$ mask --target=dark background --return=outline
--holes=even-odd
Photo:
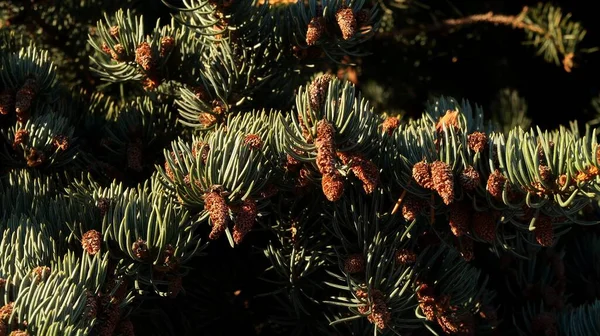
[[[579,55],[575,62],[579,65],[568,74],[561,65],[545,62],[543,57],[536,55],[537,48],[525,44],[526,36],[522,31],[503,26],[495,26],[486,22],[466,27],[450,34],[433,34],[436,47],[423,50],[416,48],[407,50],[407,46],[391,43],[377,49],[382,51],[363,59],[361,81],[372,79],[384,83],[393,93],[392,104],[412,115],[419,115],[423,110],[424,103],[432,95],[448,95],[459,99],[464,98],[483,107],[486,112],[500,89],[515,88],[528,104],[528,116],[533,119],[533,123],[543,128],[552,128],[576,119],[582,122],[592,119],[596,113],[590,105],[593,98],[599,95],[598,78],[600,63],[600,52]],[[517,15],[524,6],[535,7],[539,1],[445,1],[436,0],[425,2],[437,12],[441,19],[454,18],[493,11],[498,14]],[[600,46],[600,22],[595,11],[596,1],[565,0],[549,2],[563,9],[563,14],[572,13],[572,20],[580,22],[588,32],[581,45],[581,49]],[[430,13],[424,12],[420,14],[425,22],[431,21]],[[408,62],[403,63],[400,59],[405,54],[411,55]],[[412,62],[418,58],[421,64],[418,68],[412,67]]]

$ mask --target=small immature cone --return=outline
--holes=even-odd
[[[143,42],[136,48],[135,55],[135,61],[146,71],[152,70],[155,65],[155,60],[153,59],[152,50],[150,46],[147,42]]]
[[[261,149],[263,145],[263,142],[259,135],[253,134],[249,134],[245,136],[244,141],[244,145],[251,149]]]
[[[320,120],[317,124],[317,137],[315,142],[315,146],[317,150],[316,164],[322,176],[322,188],[325,195],[329,201],[336,201],[340,199],[343,194],[344,190],[343,178],[335,166],[335,150],[334,135],[335,131],[332,125],[325,120]]]
[[[337,152],[338,156],[341,160],[343,164],[347,165],[349,164],[351,170],[358,179],[362,182],[364,190],[366,194],[370,194],[374,191],[378,184],[380,179],[379,170],[376,165],[369,160],[365,159],[362,155],[358,154],[353,154],[349,153]]]
[[[445,333],[449,335],[475,336],[475,322],[473,316],[467,312],[459,313],[452,311],[443,314],[437,317],[437,321],[440,326]]]
[[[333,173],[335,170],[335,149],[334,151],[335,142],[334,137],[335,131],[332,124],[325,120],[320,120],[317,125],[317,136],[315,144],[317,151],[316,164],[321,174]]]
[[[371,314],[367,318],[370,322],[374,324],[379,330],[383,330],[387,328],[391,319],[391,314],[386,303],[384,294],[378,290],[374,290],[372,296],[372,301]]]
[[[347,273],[352,274],[360,273],[364,271],[365,269],[365,260],[363,255],[361,254],[352,254],[347,257],[344,263],[344,268]]]
[[[162,82],[160,78],[154,75],[148,75],[142,80],[142,84],[143,88],[147,91],[152,91],[156,89],[161,83]]]
[[[545,165],[539,165],[538,169],[540,176],[541,179],[544,183],[549,184],[553,179],[553,175],[549,167]]]
[[[30,336],[30,335],[27,330],[23,330],[17,329],[19,330],[14,330],[8,335],[11,336]]]
[[[417,258],[417,254],[414,252],[407,249],[402,249],[397,251],[395,255],[395,259],[397,264],[408,265],[414,264],[416,262]]]
[[[544,215],[540,215],[536,220],[534,233],[536,241],[542,246],[547,247],[552,246],[554,241],[554,234],[552,224],[552,219],[548,216]]]
[[[144,239],[140,238],[138,238],[138,240],[133,243],[131,249],[133,253],[138,259],[142,259],[143,260],[149,257],[149,251],[147,243]]]
[[[352,38],[356,32],[357,27],[357,23],[355,15],[351,8],[341,8],[336,14],[336,20],[339,27],[342,33],[342,38],[345,40]]]
[[[413,167],[412,172],[413,179],[417,182],[418,185],[426,189],[433,189],[433,183],[430,164],[424,161],[421,161],[416,163]]]
[[[476,169],[471,166],[467,166],[461,173],[459,177],[459,182],[462,187],[467,191],[474,191],[480,184],[480,176]]]
[[[315,44],[321,37],[325,29],[325,25],[323,17],[313,17],[308,25],[306,36],[306,41],[307,45],[311,46]]]
[[[32,271],[32,275],[37,279],[35,280],[39,282],[41,281],[45,281],[50,275],[51,271],[50,267],[44,266],[37,266],[39,267],[35,267]]]
[[[416,294],[419,302],[419,306],[421,310],[425,316],[428,321],[434,321],[437,313],[435,292],[433,288],[426,284],[422,284],[418,289]]]
[[[117,25],[110,27],[109,31],[109,35],[113,37],[114,38],[118,38],[119,34],[119,30],[120,30],[119,26],[115,26]]]
[[[332,202],[338,201],[342,196],[344,192],[344,183],[343,179],[339,173],[335,174],[326,174],[322,176],[322,189],[327,199]]]
[[[209,144],[205,142],[199,142],[195,143],[192,149],[192,154],[195,158],[198,154],[200,157],[203,163],[207,163],[206,162],[210,148]]]
[[[29,133],[30,132],[25,129],[19,129],[15,134],[14,140],[12,145],[13,149],[17,149],[19,145],[24,144],[26,144],[29,138]]]
[[[497,169],[488,177],[487,184],[487,189],[491,196],[497,199],[502,200],[502,194],[506,180],[506,177]]]
[[[46,159],[46,157],[44,153],[40,151],[35,148],[30,148],[29,153],[27,157],[27,163],[28,167],[36,167],[44,163]]]
[[[102,237],[101,233],[95,230],[90,230],[83,234],[82,239],[82,247],[88,254],[93,255],[97,254],[100,251],[102,242]]]
[[[387,117],[384,121],[382,125],[382,130],[389,135],[393,134],[393,131],[399,127],[400,123],[399,119],[397,117],[391,116],[392,117]]]
[[[257,206],[255,201],[250,199],[246,199],[243,203],[235,219],[235,223],[233,229],[233,239],[236,244],[240,244],[247,233],[251,230],[255,223],[258,211],[257,210]]]
[[[86,292],[86,301],[84,310],[85,312],[85,316],[89,319],[93,319],[97,316],[99,308],[98,296],[97,296],[92,292],[88,290]]]
[[[227,222],[229,215],[229,209],[224,198],[220,193],[214,191],[207,194],[204,201],[204,208],[209,214],[210,219],[212,224],[212,230],[209,235],[209,239],[215,240],[219,238],[225,230],[227,226]]]
[[[402,214],[404,218],[407,222],[411,222],[417,218],[417,217],[425,207],[426,203],[419,199],[409,197],[404,200],[402,204]]]
[[[295,188],[301,189],[309,186],[310,184],[310,178],[311,172],[308,168],[304,167],[301,167],[299,171],[298,177],[295,184]]]
[[[304,122],[303,118],[301,114],[298,114],[298,118],[299,124],[302,130],[302,135],[304,139],[305,139],[307,143],[312,144],[314,141],[313,137],[311,133],[308,128]]]
[[[97,202],[97,206],[100,212],[101,216],[104,216],[107,212],[109,210],[110,204],[110,200],[106,198],[100,198]]]
[[[35,79],[29,78],[24,84],[21,88],[17,91],[15,99],[15,109],[17,116],[17,120],[20,122],[26,122],[29,116],[28,112],[35,97],[39,88]]]
[[[436,125],[436,131],[439,133],[443,132],[444,125],[446,127],[452,127],[456,130],[458,130],[460,125],[459,124],[459,112],[457,111],[447,110],[444,116],[440,117],[437,124]]]
[[[308,90],[309,94],[310,105],[313,110],[318,110],[325,101],[328,90],[329,84],[333,76],[325,74],[314,79],[310,85]]]
[[[175,41],[173,37],[169,36],[166,36],[161,38],[159,54],[160,57],[165,57],[173,48]]]
[[[433,187],[442,199],[444,204],[448,205],[452,203],[454,199],[454,176],[451,167],[447,163],[440,161],[436,161],[431,164],[431,172]]]
[[[468,135],[468,145],[470,149],[477,153],[483,152],[484,150],[487,146],[488,138],[487,140],[487,135],[483,132],[476,131],[471,134]]]
[[[468,232],[469,226],[471,222],[471,212],[473,211],[468,205],[463,202],[455,203],[449,206],[449,225],[454,236],[459,237],[463,236]]]
[[[14,97],[12,93],[10,91],[6,90],[0,94],[0,115],[7,115],[13,110],[14,106]]]
[[[8,322],[9,317],[11,316],[14,308],[14,302],[10,302],[4,305],[5,306],[0,307],[0,321]]]
[[[65,151],[68,150],[69,146],[69,140],[67,136],[62,135],[58,135],[54,137],[53,136],[52,143],[53,147],[57,150]]]
[[[115,44],[111,50],[107,45],[105,51],[110,54],[112,59],[118,62],[120,62],[124,60],[125,52],[125,48],[120,44]]]
[[[490,243],[494,241],[496,236],[496,222],[494,217],[492,213],[488,212],[474,212],[472,219],[472,223],[473,231],[477,236]]]

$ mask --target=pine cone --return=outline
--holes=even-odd
[[[468,166],[462,171],[460,176],[459,181],[462,187],[467,191],[473,191],[479,186],[480,182],[480,176],[476,169],[472,166]]]
[[[233,239],[236,244],[240,244],[247,233],[251,230],[255,223],[258,211],[257,210],[257,206],[255,201],[248,198],[243,203],[235,219],[235,223],[233,229]]]
[[[23,123],[27,121],[29,117],[28,111],[31,105],[37,94],[38,88],[37,81],[32,78],[27,79],[23,86],[17,91],[15,99],[15,109],[17,116],[17,120]]]
[[[37,282],[45,281],[50,275],[51,271],[50,267],[44,266],[38,266],[33,269],[31,273],[35,278]]]
[[[254,134],[249,134],[245,136],[244,141],[244,145],[251,149],[258,150],[256,149],[261,149],[263,145],[263,141],[262,140],[258,135]]]
[[[491,196],[499,200],[502,200],[502,195],[504,188],[505,183],[507,179],[497,168],[493,173],[489,175],[487,182],[487,189]]]
[[[322,176],[322,189],[324,194],[329,201],[334,202],[339,200],[342,196],[344,192],[344,182],[339,172],[336,174],[326,174]]]
[[[447,163],[440,161],[436,161],[431,164],[431,174],[432,178],[433,188],[441,197],[444,203],[444,204],[448,205],[452,203],[454,199],[454,176],[451,167]]]
[[[411,222],[417,218],[417,217],[426,206],[426,203],[422,200],[410,197],[403,201],[402,206],[402,213],[403,217],[407,222]]]
[[[311,46],[317,43],[323,34],[325,28],[324,19],[321,17],[313,17],[308,25],[306,36],[306,41],[307,45]]]
[[[100,251],[102,242],[102,237],[101,233],[95,230],[90,230],[83,234],[82,239],[82,247],[88,254],[93,255],[97,254]]]
[[[100,212],[101,216],[104,216],[107,212],[110,206],[110,200],[106,198],[99,198],[97,202],[97,206]]]
[[[395,259],[397,264],[407,265],[411,265],[415,263],[417,259],[417,254],[414,252],[407,249],[402,249],[397,251],[395,255]]]
[[[120,30],[119,26],[115,25],[115,26],[110,27],[109,31],[109,35],[116,39],[118,38],[119,34],[119,30]]]
[[[339,174],[335,166],[335,148],[334,150],[335,143],[334,137],[335,131],[332,124],[324,120],[320,120],[317,125],[317,136],[315,146],[317,151],[316,164],[319,170],[322,175],[330,175]]]
[[[539,165],[538,170],[540,175],[541,181],[542,181],[547,184],[548,184],[554,179],[553,176],[553,175],[549,167],[545,165]]]
[[[365,263],[364,256],[361,254],[352,254],[347,257],[344,263],[344,268],[347,273],[352,274],[360,273],[364,272],[365,268]]]
[[[366,194],[370,194],[374,191],[377,186],[379,182],[379,169],[369,160],[365,159],[362,155],[349,153],[338,152],[337,155],[341,160],[344,165],[349,165],[350,169],[358,179],[362,182],[364,190]]]
[[[468,145],[470,149],[477,153],[480,153],[484,151],[487,146],[487,142],[488,142],[487,136],[484,132],[480,132],[476,131],[471,134],[468,135]]]
[[[173,37],[169,36],[166,36],[161,38],[159,56],[161,57],[165,57],[173,48],[175,41]]]
[[[433,189],[433,182],[431,174],[431,169],[430,164],[424,161],[421,161],[416,163],[413,167],[412,172],[413,179],[417,182],[418,185],[426,189]]]
[[[155,65],[155,60],[153,59],[152,50],[150,46],[147,42],[143,42],[137,46],[135,53],[135,61],[146,71],[154,70]]]
[[[52,143],[53,147],[57,150],[65,151],[68,150],[69,146],[69,138],[63,135],[58,135],[54,137],[53,136]]]
[[[12,314],[14,307],[14,302],[9,302],[4,305],[5,306],[0,307],[0,321],[9,322],[8,319]]]
[[[120,44],[115,44],[111,50],[107,45],[105,51],[109,53],[110,54],[112,59],[118,62],[120,62],[124,61],[125,57],[125,48]]]
[[[378,290],[373,290],[372,301],[371,314],[367,318],[370,322],[374,324],[379,330],[383,330],[387,328],[391,319],[391,313],[388,309],[385,299],[384,295]]]
[[[10,91],[6,90],[0,94],[0,115],[7,115],[13,110],[14,106],[14,97],[13,95]]]
[[[35,148],[30,148],[29,153],[27,157],[27,163],[28,167],[36,167],[43,164],[45,162],[46,158],[45,154],[37,149]]]
[[[203,163],[207,163],[206,162],[210,148],[209,144],[204,142],[196,142],[193,147],[192,150],[192,156],[196,157],[199,154]]]
[[[146,241],[141,238],[137,238],[139,239],[133,243],[131,248],[133,253],[136,258],[143,260],[149,257],[150,254],[149,251]]]
[[[456,203],[449,206],[449,225],[454,236],[460,237],[468,233],[471,222],[471,216],[472,208],[464,202],[459,202],[461,203]]]
[[[384,121],[382,125],[382,127],[383,131],[389,135],[392,135],[394,130],[398,128],[400,124],[400,122],[398,118],[393,116],[391,117],[387,117]]]
[[[333,77],[326,74],[327,75],[322,75],[314,79],[310,85],[308,90],[309,92],[309,97],[310,105],[313,110],[319,110],[321,106],[325,101],[329,86],[329,84]]]
[[[444,116],[440,117],[437,124],[436,125],[436,130],[439,134],[443,132],[444,125],[446,127],[452,127],[456,130],[459,130],[459,112],[457,111],[447,110]]]
[[[477,236],[490,243],[494,241],[496,236],[496,222],[494,216],[489,212],[474,212],[472,222],[474,232]]]
[[[349,8],[341,8],[336,14],[336,20],[339,27],[342,33],[342,37],[345,41],[351,38],[356,34],[357,24],[356,19],[353,11]]]
[[[229,215],[229,209],[226,203],[224,198],[216,190],[207,194],[204,201],[204,208],[209,214],[210,219],[213,227],[211,232],[208,238],[213,240],[219,238],[226,228]]]
[[[29,138],[29,131],[25,129],[20,129],[15,133],[15,137],[12,145],[13,149],[17,149],[19,145],[27,143]]]

